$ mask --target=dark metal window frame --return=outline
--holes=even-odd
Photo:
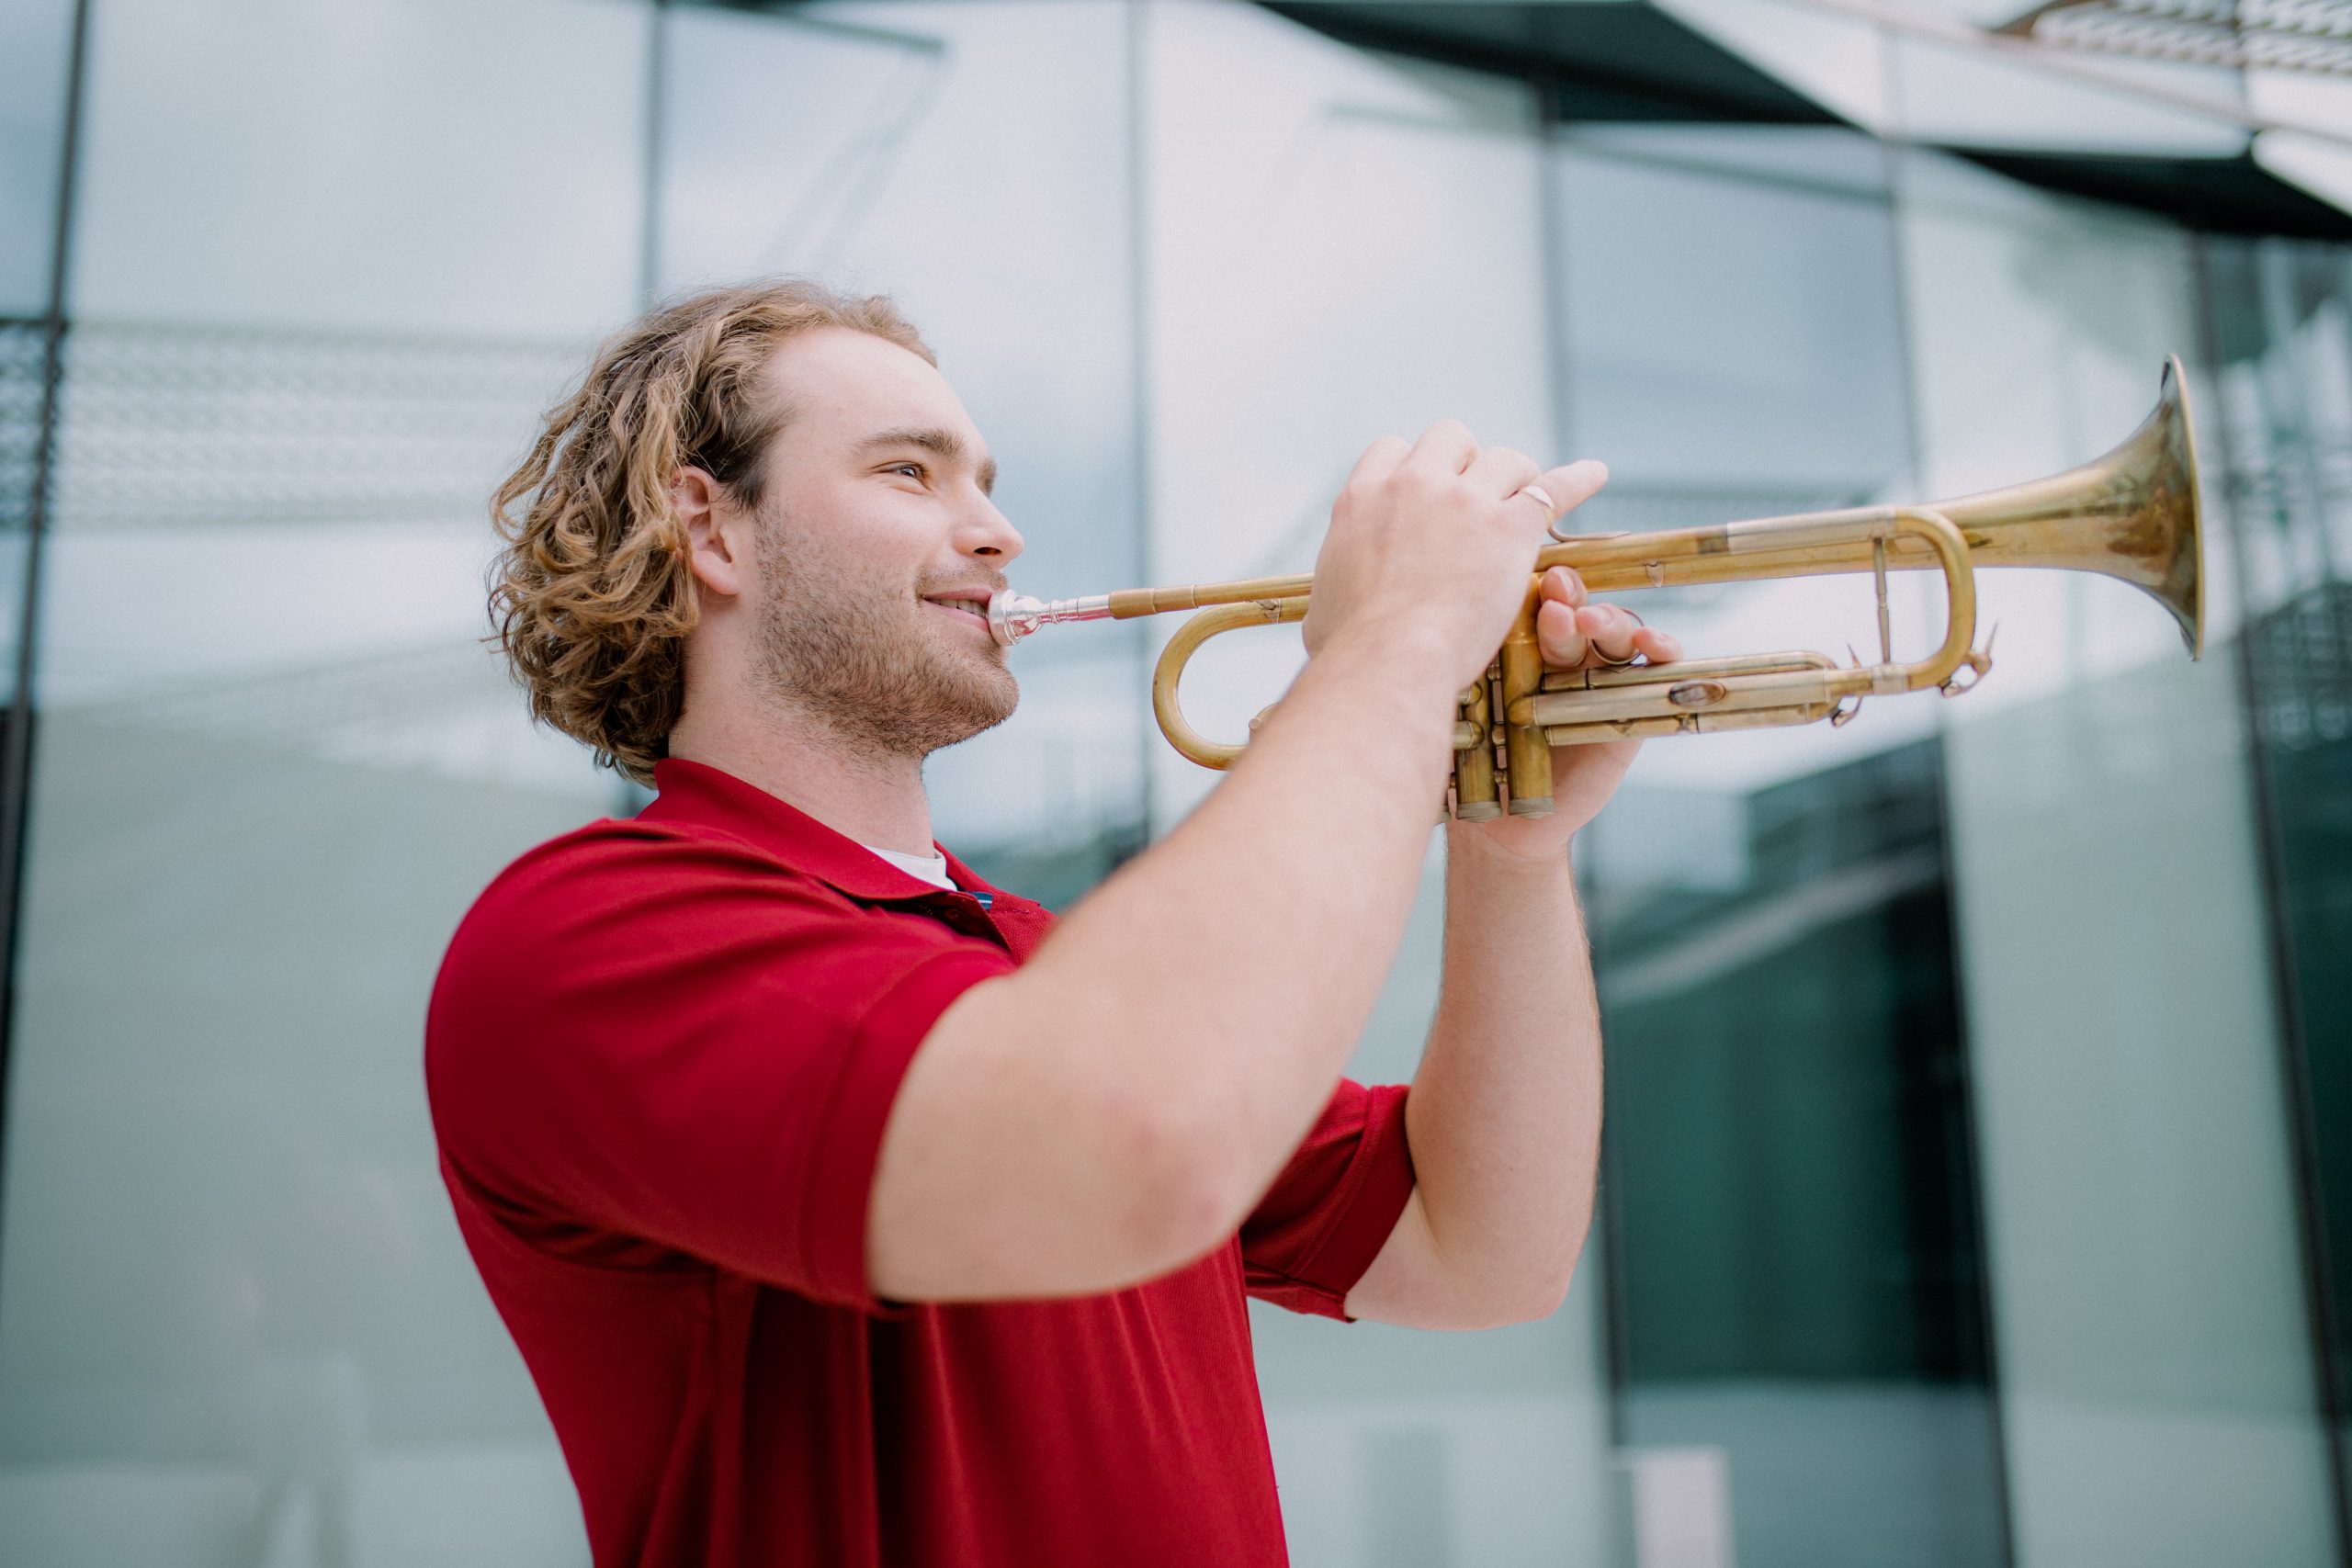
[[[66,90],[56,170],[48,288],[43,317],[40,400],[26,513],[26,542],[13,664],[14,687],[5,718],[0,720],[0,1190],[5,1190],[5,1162],[11,1107],[12,1048],[17,1007],[17,967],[22,947],[21,924],[37,709],[34,698],[44,538],[47,535],[62,386],[64,345],[69,328],[68,290],[92,0],[75,0],[66,59]]]

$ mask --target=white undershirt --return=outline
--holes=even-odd
[[[869,852],[911,875],[944,889],[954,890],[956,886],[943,854],[917,855],[865,845]]]

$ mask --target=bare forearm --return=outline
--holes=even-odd
[[[1221,1171],[1233,1223],[1294,1149],[1323,1104],[1369,1016],[1408,917],[1446,764],[1453,710],[1447,687],[1427,680],[1416,656],[1390,648],[1329,649],[1317,658],[1217,792],[1159,848],[1137,859],[1071,915],[1018,978],[1054,1010],[1075,1072],[1178,1110],[1178,1123],[1207,1146],[1206,1159]]]
[[[1565,1287],[1589,1228],[1596,1180],[1601,1108],[1601,1049],[1587,939],[1566,856],[1532,863],[1486,844],[1474,830],[1456,828],[1449,832],[1444,970],[1439,1008],[1408,1107],[1408,1126],[1431,1241],[1448,1273],[1469,1288],[1516,1302],[1551,1303]]]
[[[869,1215],[869,1265],[877,1291],[906,1299],[965,1299],[1107,1291],[1173,1268],[1230,1236],[1314,1122],[1365,1021],[1403,931],[1450,750],[1452,692],[1409,651],[1338,648],[1321,653],[1216,792],[1182,827],[1080,903],[1018,972],[967,990],[925,1037],[894,1106]]]

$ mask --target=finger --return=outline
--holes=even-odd
[[[1357,461],[1345,482],[1346,488],[1353,489],[1372,487],[1385,479],[1405,459],[1411,449],[1401,437],[1391,434],[1383,436],[1372,444]]]
[[[1459,420],[1447,419],[1430,426],[1413,446],[1406,461],[1428,466],[1448,473],[1459,474],[1464,471],[1478,456],[1477,445],[1470,430]]]
[[[1557,508],[1555,524],[1596,494],[1606,484],[1609,475],[1606,465],[1595,459],[1585,459],[1548,470],[1538,476],[1533,482],[1549,495]]]
[[[1545,571],[1539,586],[1539,592],[1543,598],[1567,605],[1573,610],[1587,604],[1588,591],[1580,574],[1572,568],[1555,565]]]
[[[1667,633],[1645,626],[1636,629],[1633,638],[1634,649],[1653,664],[1662,664],[1682,658],[1682,649],[1679,639]]]
[[[1517,451],[1504,447],[1489,447],[1480,453],[1465,473],[1464,478],[1486,493],[1505,499],[1511,496],[1537,479],[1540,469],[1534,460]]]
[[[1614,661],[1631,660],[1634,653],[1634,635],[1641,627],[1632,615],[1616,605],[1589,605],[1576,612],[1579,630],[1601,658]]]
[[[1589,642],[1578,626],[1577,609],[1549,598],[1539,604],[1536,616],[1536,631],[1539,649],[1546,666],[1571,670],[1586,661]]]

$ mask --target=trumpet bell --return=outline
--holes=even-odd
[[[2166,357],[2157,403],[2137,430],[2103,456],[2075,468],[2031,481],[1938,503],[1935,508],[1962,529],[1973,566],[2064,569],[2095,572],[2132,583],[2160,602],[2173,616],[2193,660],[2201,654],[2204,626],[2201,517],[2197,459],[2183,367],[2177,356]]]

